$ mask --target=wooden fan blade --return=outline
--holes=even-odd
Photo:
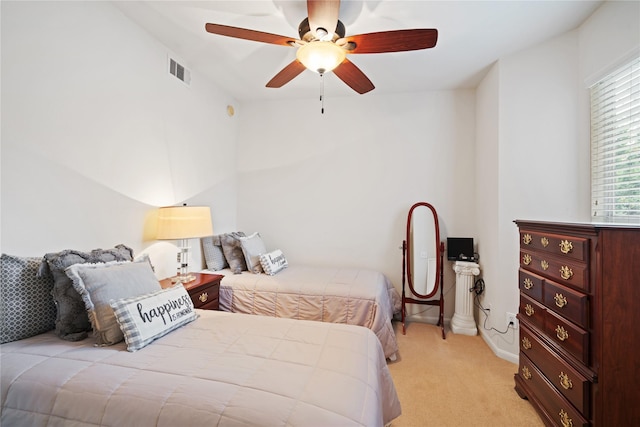
[[[279,45],[290,46],[294,46],[297,40],[297,39],[290,37],[269,33],[253,30],[216,24],[208,23],[205,26],[206,31],[210,33],[220,35],[254,41]]]
[[[266,85],[266,87],[275,88],[279,88],[287,83],[297,76],[306,69],[304,65],[296,59],[289,64],[271,79]]]
[[[438,37],[438,29],[407,29],[370,33],[350,36],[337,40],[336,43],[340,45],[344,45],[348,52],[360,54],[395,52],[417,50],[431,48],[436,45]],[[351,45],[352,43],[356,46]]]
[[[373,90],[375,87],[365,74],[354,64],[347,59],[345,59],[338,67],[333,70],[336,76],[358,93],[363,94]]]
[[[309,26],[312,33],[316,38],[320,39],[326,34],[318,34],[316,30],[321,27],[326,30],[328,35],[328,41],[332,39],[337,25],[339,14],[340,4],[340,0],[307,0],[307,6]]]

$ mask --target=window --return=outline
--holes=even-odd
[[[615,71],[591,87],[591,195],[593,220],[599,222],[640,223],[640,56]]]

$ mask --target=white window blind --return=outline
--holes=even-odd
[[[640,56],[614,72],[591,87],[591,191],[593,219],[598,222],[640,223]]]

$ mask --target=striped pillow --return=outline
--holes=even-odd
[[[134,352],[144,347],[153,341],[196,319],[197,315],[190,297],[182,284],[177,284],[172,287],[148,294],[130,298],[126,298],[110,302],[124,336],[128,351]]]

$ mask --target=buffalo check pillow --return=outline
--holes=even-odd
[[[155,340],[196,319],[197,315],[190,297],[181,283],[170,288],[132,298],[126,298],[111,302],[116,318],[124,336],[128,351],[134,352],[144,347]]]

